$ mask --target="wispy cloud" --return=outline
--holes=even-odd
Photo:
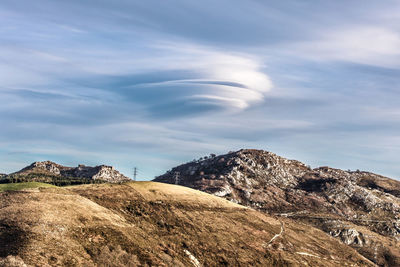
[[[325,60],[349,62],[386,67],[400,67],[400,33],[392,29],[383,27],[363,25],[364,26],[347,27],[330,31],[324,32],[320,38],[297,44],[297,50],[307,56],[316,60]]]

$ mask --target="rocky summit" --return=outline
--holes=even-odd
[[[186,186],[216,195],[237,203],[280,217],[284,217],[319,228],[329,235],[335,237],[343,243],[354,248],[362,255],[376,264],[383,266],[400,266],[400,182],[386,177],[368,172],[358,171],[347,171],[326,167],[319,167],[314,169],[296,160],[289,160],[267,151],[246,149],[218,156],[213,155],[181,165],[156,178],[155,181]]]
[[[93,181],[98,181],[114,183],[130,181],[130,179],[122,174],[113,167],[111,166],[102,165],[93,167],[83,165],[79,165],[76,167],[66,167],[50,161],[44,161],[42,162],[35,162],[28,166],[14,173],[0,177],[1,180],[20,181],[53,182],[62,181],[74,181],[74,183],[85,183]]]

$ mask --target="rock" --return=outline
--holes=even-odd
[[[114,182],[112,183],[126,181],[130,180],[129,178],[123,175],[113,167],[111,166],[102,165],[94,167],[85,166],[80,164],[77,168],[73,168],[66,170],[62,172],[62,176],[66,176],[86,178],[96,180],[101,180],[109,182]]]
[[[362,246],[366,245],[366,242],[364,238],[363,234],[354,229],[339,229],[329,232],[332,236],[340,238],[342,242],[348,245],[353,245],[362,247]]]
[[[31,172],[33,170],[38,173],[43,172],[54,175],[60,175],[61,170],[68,169],[69,169],[69,167],[65,167],[50,161],[45,161],[41,162],[35,162],[28,166],[24,168],[18,172],[16,173]]]

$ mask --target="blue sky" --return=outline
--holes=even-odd
[[[395,178],[400,177],[400,1],[287,1],[227,0],[181,1],[73,0],[65,1],[43,0],[2,0],[0,6],[0,172],[13,172],[34,161],[49,160],[72,166],[81,163],[89,165],[112,164],[129,176],[135,166],[139,167],[139,179],[150,179],[176,165],[212,153],[222,153],[243,148],[265,149],[289,158],[297,159],[315,167],[325,165],[345,169],[360,169],[375,172]]]

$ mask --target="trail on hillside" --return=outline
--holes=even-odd
[[[281,221],[280,220],[281,228],[280,233],[274,235],[271,239],[266,245],[267,246],[269,246],[273,241],[281,236],[284,232],[284,223]]]

